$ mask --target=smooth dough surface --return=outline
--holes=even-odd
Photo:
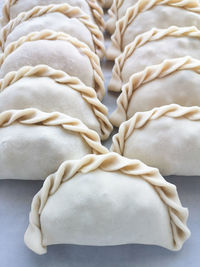
[[[153,187],[142,179],[130,177],[119,172],[115,172],[111,173],[100,170],[96,170],[86,174],[77,174],[70,180],[62,184],[59,188],[56,193],[49,197],[40,217],[43,240],[43,245],[58,244],[63,243],[67,244],[94,245],[100,246],[133,243],[137,243],[161,245],[168,248],[173,247],[173,242],[168,210]]]
[[[145,32],[149,30],[154,27],[159,28],[167,28],[171,26],[187,27],[188,26],[196,26],[198,29],[200,26],[200,17],[198,13],[192,12],[187,10],[183,8],[174,7],[165,5],[158,5],[146,11],[139,13],[135,19],[129,25],[126,29],[124,34],[122,38],[122,49],[124,50],[125,46],[133,41],[137,35]]]
[[[74,90],[68,86],[63,84],[60,84],[52,79],[47,77],[38,77],[34,76],[32,77],[25,77],[19,80],[2,90],[0,94],[0,112],[5,111],[11,109],[15,109],[36,108],[42,111],[47,112],[52,112],[57,111],[63,113],[72,117],[80,119],[81,121],[91,129],[96,130],[101,136],[101,129],[100,124],[92,109],[91,105],[88,104],[81,95],[80,93]]]
[[[89,46],[91,50],[95,51],[94,45],[90,31],[87,28],[81,21],[75,18],[70,18],[63,14],[59,12],[54,12],[56,13],[49,13],[42,16],[30,18],[29,20],[22,22],[16,27],[14,28],[8,36],[5,45],[5,47],[9,44],[14,41],[17,41],[19,38],[28,34],[31,32],[40,31],[46,29],[53,30],[59,32],[63,32],[75,37]]]
[[[56,126],[28,125],[24,125],[17,123],[13,123],[12,125],[0,128],[0,159],[1,179],[12,179],[35,180],[45,179],[48,175],[56,171],[57,169],[63,161],[67,160],[80,158],[86,154],[91,153],[91,149],[82,138],[80,134],[68,131]]]
[[[182,118],[177,118],[175,119],[165,116],[158,119],[149,121],[144,127],[135,130],[126,141],[123,155],[129,158],[136,158],[153,167],[157,167],[160,171],[162,175],[186,175],[193,176],[200,174],[200,166],[199,162],[200,156],[200,140],[199,136],[200,130],[200,123]]]
[[[144,84],[134,91],[132,96],[130,99],[127,111],[127,119],[130,119],[136,112],[143,111],[147,111],[152,109],[155,107],[159,107],[164,105],[173,104],[173,103],[178,104],[182,106],[200,106],[200,74],[193,71],[187,70],[181,70],[173,73],[167,76],[162,78],[158,78],[150,82]]]
[[[176,37],[168,36],[159,40],[153,41],[148,42],[140,47],[136,48],[131,56],[127,58],[125,62],[121,72],[122,84],[127,83],[132,74],[142,71],[148,66],[162,63],[165,59],[169,59],[181,57],[186,56],[190,56],[197,59],[200,59],[200,38],[182,37]]]
[[[6,58],[1,67],[0,73],[0,77],[3,78],[7,73],[11,71],[15,71],[19,70],[22,66],[34,66],[38,65],[43,64],[47,65],[55,69],[65,71],[69,75],[77,77],[86,85],[95,88],[94,73],[93,68],[90,61],[88,57],[84,54],[76,47],[69,42],[61,40],[36,40],[38,41],[25,42],[10,54]]]

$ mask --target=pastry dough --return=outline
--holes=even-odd
[[[36,195],[33,200],[29,219],[30,223],[25,235],[25,242],[28,247],[38,254],[42,254],[46,253],[46,246],[53,244],[72,244],[101,246],[108,245],[115,245],[131,243],[148,244],[152,244],[162,246],[171,250],[179,250],[182,246],[185,240],[189,237],[190,233],[186,225],[188,214],[188,210],[182,207],[175,186],[167,182],[159,173],[157,169],[151,168],[137,160],[129,160],[115,153],[110,153],[103,155],[88,155],[79,160],[69,161],[64,162],[60,167],[57,172],[49,176],[45,181],[42,188]]]
[[[196,26],[198,29],[200,26],[200,6],[199,1],[195,0],[188,0],[184,1],[178,0],[139,0],[133,7],[129,8],[124,16],[118,21],[116,25],[116,29],[112,37],[112,43],[107,52],[107,58],[112,60],[119,56],[126,46],[133,41],[138,35],[147,31],[154,27],[159,28],[167,28],[171,26],[185,27],[190,26]]]
[[[107,149],[101,145],[98,134],[87,127],[79,120],[57,112],[49,113],[45,113],[35,109],[25,109],[23,110],[12,110],[6,111],[0,114],[0,159],[1,179],[26,179],[30,180],[45,179],[47,175],[55,171],[64,160],[75,159],[80,158],[89,153],[108,153]]]
[[[104,26],[103,11],[99,4],[98,4],[96,0],[30,0],[5,0],[4,3],[2,10],[2,25],[4,25],[8,23],[11,19],[13,19],[18,16],[21,12],[25,12],[37,6],[45,6],[51,4],[61,4],[66,3],[72,6],[78,7],[84,12],[88,14],[92,20],[94,22],[98,25],[101,30],[104,30]]]
[[[15,72],[8,73],[0,82],[0,112],[11,109],[23,109],[33,107],[41,110],[47,112],[57,111],[79,119],[91,129],[96,131],[100,136],[103,141],[108,138],[112,130],[112,126],[107,116],[108,114],[107,108],[100,102],[96,96],[96,92],[91,88],[84,85],[78,78],[72,77],[61,71],[56,70],[44,65],[40,65],[35,67],[26,66]]]
[[[199,162],[200,156],[200,141],[199,137],[200,127],[200,107],[184,107],[174,104],[171,105],[164,106],[145,112],[138,112],[129,120],[125,122],[120,126],[119,131],[120,132],[113,137],[113,144],[111,150],[129,158],[136,158],[143,161],[144,163],[160,169],[161,174],[166,176],[170,175],[193,176],[200,175],[200,166]]]
[[[21,37],[26,35],[32,32],[39,31],[47,29],[52,30],[59,32],[64,32],[72,36],[77,38],[81,41],[85,43],[95,52],[102,58],[105,53],[104,42],[104,38],[102,33],[96,25],[92,23],[90,19],[80,8],[71,6],[67,4],[63,4],[57,5],[53,4],[48,6],[39,6],[35,7],[31,10],[22,13],[17,17],[9,22],[2,30],[0,38],[2,50],[10,43],[17,40]]]
[[[105,0],[104,6],[102,7],[106,8],[110,8],[113,2],[113,0]]]
[[[4,77],[8,72],[18,70],[24,66],[35,66],[40,64],[44,64],[59,70],[63,70],[70,75],[77,77],[88,86],[93,87],[97,92],[98,97],[102,99],[105,93],[103,73],[102,72],[99,58],[89,49],[87,45],[81,42],[67,34],[46,30],[39,32],[33,32],[26,36],[22,37],[17,41],[10,44],[6,49],[0,59],[1,68],[0,71],[0,78]]]
[[[136,37],[136,38],[131,44],[127,45],[123,53],[115,60],[115,64],[113,68],[112,74],[112,78],[109,84],[108,88],[112,91],[120,91],[123,85],[128,82],[130,77],[134,74],[145,69],[145,67],[161,63],[164,59],[176,58],[186,56],[192,56],[193,58],[200,59],[200,30],[195,27],[177,27],[173,26],[167,29],[153,29],[147,32]]]
[[[111,115],[110,119],[113,125],[119,127],[121,123],[131,118],[137,111],[147,111],[153,108],[174,103],[185,106],[200,106],[200,61],[189,57],[167,60],[160,64],[147,67],[144,71],[134,74],[123,88],[122,92],[117,101],[117,108]]]
[[[126,12],[128,8],[132,6],[138,2],[138,0],[113,0],[111,8],[108,10],[109,18],[106,24],[106,29],[109,33],[113,33],[115,30],[116,26],[116,22],[125,15]]]

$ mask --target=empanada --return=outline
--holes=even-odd
[[[120,126],[119,131],[113,138],[113,144],[110,150],[132,159],[137,158],[150,166],[158,168],[160,170],[161,174],[166,176],[171,175],[200,176],[200,166],[199,162],[200,156],[200,140],[199,136],[200,130],[200,107],[184,107],[174,104],[164,106],[145,112],[138,112],[129,120],[125,122]]]
[[[162,177],[157,169],[151,168],[137,160],[130,160],[115,153],[109,153],[104,155],[88,155],[79,160],[67,161],[62,164],[56,173],[49,176],[45,181],[42,188],[36,195],[33,200],[29,219],[30,223],[25,234],[25,242],[28,247],[38,254],[43,254],[47,251],[46,246],[54,244],[71,244],[101,246],[126,244],[130,243],[159,245],[171,250],[180,250],[185,240],[191,235],[186,225],[188,214],[188,210],[182,207],[175,186],[169,183]]]
[[[111,115],[110,119],[113,125],[119,127],[121,123],[131,118],[137,111],[147,111],[153,108],[174,103],[185,106],[200,106],[200,61],[189,57],[184,57],[182,58],[167,60],[160,64],[148,67],[143,71],[132,75],[128,83],[123,87],[122,92],[117,101],[117,108]]]
[[[18,70],[24,66],[35,66],[40,64],[44,64],[59,70],[65,71],[67,73],[72,76],[78,77],[85,84],[95,89],[99,98],[102,99],[105,93],[103,73],[102,72],[98,56],[90,50],[88,46],[67,34],[48,30],[46,30],[39,32],[33,32],[26,36],[20,38],[19,40],[8,45],[0,59],[1,68],[0,69],[0,77],[2,78],[9,72]]]
[[[87,127],[79,120],[58,112],[49,113],[45,113],[35,109],[26,109],[22,110],[11,110],[0,113],[0,168],[1,170],[0,179],[25,179],[30,180],[45,179],[47,175],[48,175],[55,171],[63,161],[80,158],[86,154],[95,153],[107,153],[107,149],[101,145],[99,136],[96,132],[91,130]]]
[[[89,15],[88,17],[86,13],[82,12],[80,8],[71,6],[67,4],[63,4],[57,5],[53,4],[48,6],[38,6],[26,12],[22,13],[8,23],[2,30],[0,38],[2,50],[10,43],[17,40],[21,37],[26,35],[32,32],[39,31],[47,29],[52,30],[59,32],[64,32],[76,38],[85,43],[95,52],[102,58],[105,52],[104,43],[104,38],[102,33],[96,25],[91,21]]]
[[[21,12],[25,12],[35,7],[36,6],[45,6],[51,4],[61,4],[66,3],[72,6],[76,6],[80,8],[83,12],[87,13],[93,21],[94,22],[98,25],[101,30],[104,30],[104,26],[103,11],[99,4],[98,4],[96,0],[5,0],[4,3],[2,10],[2,25],[4,25],[8,23],[11,19],[13,19],[18,16]]]
[[[79,119],[91,129],[96,131],[100,136],[103,141],[108,138],[112,130],[112,126],[107,116],[108,114],[107,108],[97,99],[96,92],[92,88],[85,86],[77,77],[72,77],[61,71],[53,69],[46,65],[40,65],[35,67],[26,66],[15,72],[8,73],[0,82],[0,112],[11,109],[15,109],[36,108],[46,112],[50,112],[57,111]]]
[[[147,31],[154,27],[159,28],[167,28],[171,26],[185,27],[190,26],[196,26],[198,29],[200,26],[200,6],[199,1],[193,0],[189,0],[185,1],[177,0],[173,1],[169,0],[164,1],[162,0],[139,0],[134,6],[129,8],[124,16],[117,22],[115,31],[111,38],[112,39],[112,43],[107,52],[107,58],[112,60],[113,59],[120,55],[128,44],[132,42],[138,35]]]
[[[147,32],[136,37],[134,41],[128,45],[126,47],[123,53],[115,60],[115,64],[113,68],[112,74],[112,78],[108,86],[109,90],[114,91],[120,91],[123,85],[128,82],[130,77],[135,73],[139,72],[145,69],[145,67],[161,63],[164,59],[176,58],[186,56],[192,56],[193,58],[200,59],[200,30],[195,27],[177,27],[173,26],[167,29],[153,29]]]

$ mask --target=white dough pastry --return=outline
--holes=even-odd
[[[2,29],[0,39],[2,50],[4,50],[6,46],[12,42],[17,41],[21,37],[27,35],[32,32],[39,31],[47,29],[66,33],[76,38],[85,43],[95,52],[102,58],[105,53],[104,40],[103,34],[97,26],[91,21],[89,16],[86,13],[82,12],[80,8],[68,5],[69,4],[63,4],[57,5],[53,4],[46,6],[38,6],[26,12],[22,13],[12,20]]]
[[[184,106],[200,106],[200,61],[189,57],[185,57],[176,59],[166,60],[160,64],[148,67],[143,71],[132,75],[128,83],[123,87],[122,92],[117,101],[117,108],[111,115],[110,119],[113,125],[119,127],[121,123],[131,118],[137,111],[147,111],[152,109],[152,108],[175,103]]]
[[[46,65],[40,65],[34,67],[26,66],[15,72],[8,73],[0,82],[0,112],[11,109],[37,108],[45,112],[50,112],[57,111],[78,119],[79,119],[91,129],[96,131],[100,136],[103,141],[108,138],[112,130],[112,126],[108,118],[108,110],[98,99],[95,90],[84,85],[78,78],[70,76],[64,72],[53,69]]]
[[[105,8],[110,8],[113,2],[113,0],[105,0],[105,2],[103,6]]]
[[[119,92],[121,91],[123,85],[128,82],[130,77],[135,73],[139,72],[145,69],[145,67],[161,63],[163,61],[166,59],[176,58],[186,56],[190,56],[200,60],[200,30],[195,27],[177,27],[173,26],[167,29],[153,29],[143,34],[137,36],[135,40],[131,44],[127,45],[123,53],[115,60],[115,64],[112,71],[112,78],[108,86],[109,90]]]
[[[98,246],[117,245],[133,243],[142,244],[151,244],[161,246],[171,250],[179,250],[191,234],[186,225],[188,214],[187,209],[183,208],[180,202],[175,186],[169,183],[162,177],[157,169],[151,168],[137,160],[130,160],[115,153],[109,153],[104,155],[88,155],[79,160],[67,161],[62,164],[56,173],[49,176],[45,181],[42,188],[36,195],[33,200],[29,220],[29,225],[25,235],[25,243],[30,249],[39,254],[46,253],[48,245],[57,244],[73,244]]]
[[[0,59],[0,77],[3,78],[9,71],[16,71],[25,66],[34,66],[42,64],[48,65],[55,69],[65,71],[69,75],[77,77],[86,85],[95,89],[99,98],[102,99],[105,93],[104,83],[104,79],[100,64],[100,61],[97,55],[90,50],[88,46],[67,34],[48,30],[45,30],[40,32],[33,32],[26,36],[20,38],[19,40],[8,45]]]
[[[116,26],[116,22],[125,15],[126,12],[128,8],[132,6],[138,2],[138,0],[113,0],[112,3],[111,7],[108,11],[109,17],[108,21],[106,23],[106,30],[110,33],[112,34],[115,30]]]
[[[153,28],[167,28],[171,26],[183,27],[196,26],[198,29],[200,26],[200,4],[198,0],[188,0],[184,1],[178,0],[140,0],[133,6],[128,9],[126,13],[122,18],[118,20],[115,31],[111,38],[112,42],[111,46],[107,49],[107,59],[113,60],[123,52],[125,48],[129,43],[133,42],[137,35],[141,34]]]
[[[5,0],[4,3],[2,10],[2,24],[3,26],[8,23],[11,19],[13,19],[18,16],[21,12],[25,12],[37,6],[45,6],[51,4],[61,4],[66,3],[72,6],[78,7],[84,12],[89,15],[93,22],[95,22],[103,32],[105,26],[104,23],[103,15],[103,11],[99,4],[96,0]]]
[[[66,160],[77,159],[85,155],[92,153],[108,153],[107,149],[101,145],[99,136],[96,132],[91,130],[79,120],[58,112],[45,113],[36,109],[26,109],[22,110],[11,110],[0,113],[0,168],[1,170],[0,179],[14,179],[33,180],[44,179],[53,172],[55,172],[61,163]]]
[[[195,106],[193,107],[184,107],[174,104],[164,106],[145,112],[138,112],[129,120],[120,125],[119,132],[113,138],[113,144],[110,150],[129,158],[135,159],[136,158],[151,166],[159,169],[162,175],[169,176],[169,175],[190,176],[200,176],[200,166],[199,162],[200,156],[200,140],[199,136],[200,130],[200,107]]]

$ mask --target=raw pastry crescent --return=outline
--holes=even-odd
[[[10,43],[17,40],[21,37],[26,35],[32,32],[44,30],[44,29],[53,30],[59,32],[64,32],[73,36],[77,38],[81,41],[85,43],[95,52],[102,58],[105,52],[104,43],[104,38],[102,33],[96,25],[92,23],[89,16],[83,12],[82,12],[80,8],[71,6],[67,4],[63,4],[57,5],[53,4],[48,6],[39,6],[35,7],[31,10],[22,13],[8,23],[2,30],[0,38],[2,50]]]
[[[96,131],[100,136],[103,141],[108,138],[112,130],[112,126],[107,116],[108,114],[107,108],[100,102],[96,96],[96,92],[91,88],[84,85],[78,78],[72,77],[65,73],[64,72],[53,69],[46,65],[40,65],[34,67],[26,66],[15,72],[8,73],[0,82],[0,112],[11,109],[23,109],[33,107],[41,110],[47,112],[57,111],[79,119],[91,129]]]
[[[128,45],[126,47],[123,53],[115,60],[115,64],[113,68],[112,74],[112,78],[108,86],[109,90],[119,92],[124,84],[128,82],[130,77],[135,73],[139,72],[145,69],[145,67],[161,63],[164,59],[176,58],[186,56],[192,56],[193,58],[200,59],[200,30],[195,27],[177,27],[173,26],[167,29],[153,29],[147,32],[136,37],[134,41]]]
[[[18,16],[21,12],[25,12],[35,7],[36,6],[45,6],[51,4],[61,4],[66,3],[72,6],[78,7],[84,12],[88,14],[94,22],[98,25],[101,30],[104,30],[104,26],[103,11],[99,4],[98,4],[96,0],[36,0],[38,1],[32,0],[5,0],[4,3],[2,10],[2,25],[4,25],[8,23],[11,19],[13,19]]]
[[[9,72],[18,70],[24,66],[35,66],[40,64],[44,64],[59,70],[64,71],[70,75],[77,77],[88,86],[94,88],[97,92],[98,97],[102,99],[105,93],[103,73],[102,72],[98,56],[90,50],[88,46],[67,34],[59,32],[46,30],[39,32],[33,32],[26,36],[20,38],[19,40],[8,45],[0,59],[1,68],[0,71],[0,78],[4,77]]]
[[[129,8],[124,16],[118,21],[116,25],[116,29],[112,37],[112,43],[107,52],[107,58],[112,60],[119,56],[126,46],[133,41],[138,35],[147,31],[154,27],[159,28],[167,28],[171,26],[185,27],[190,26],[196,26],[198,29],[200,26],[200,5],[198,0],[184,0],[186,1],[178,0],[141,0],[134,5],[135,6]]]
[[[56,170],[63,161],[80,158],[86,154],[95,153],[107,153],[107,149],[101,145],[99,136],[96,132],[91,130],[87,127],[79,120],[58,112],[49,113],[45,113],[35,109],[25,109],[23,110],[12,110],[6,111],[0,114],[0,159],[1,179],[26,179],[31,180],[44,179],[48,175]]]
[[[200,140],[199,136],[200,128],[200,107],[184,107],[174,104],[165,106],[145,112],[138,112],[129,120],[125,122],[120,126],[119,131],[120,132],[113,137],[113,144],[111,150],[129,158],[136,158],[143,161],[144,163],[160,169],[161,174],[166,176],[171,175],[178,175],[193,176],[200,175],[200,166],[199,162],[200,156]]]
[[[43,254],[47,251],[46,246],[53,244],[68,244],[91,245],[100,246],[125,244],[129,243],[146,244],[152,244],[162,246],[171,250],[179,250],[182,246],[185,240],[189,237],[190,233],[186,225],[188,214],[188,210],[182,207],[175,186],[169,183],[160,175],[158,170],[147,166],[138,160],[130,160],[115,153],[109,153],[104,155],[88,155],[79,160],[67,161],[62,164],[56,173],[49,176],[45,181],[42,188],[36,195],[33,200],[29,219],[30,223],[25,234],[25,242],[28,247],[38,254]]]
[[[200,106],[200,61],[189,57],[167,60],[160,64],[148,67],[143,71],[132,75],[128,83],[123,87],[122,92],[117,101],[117,108],[111,115],[110,119],[113,125],[119,127],[121,123],[131,118],[137,111],[146,111],[152,109],[152,108],[175,103],[184,106]]]

